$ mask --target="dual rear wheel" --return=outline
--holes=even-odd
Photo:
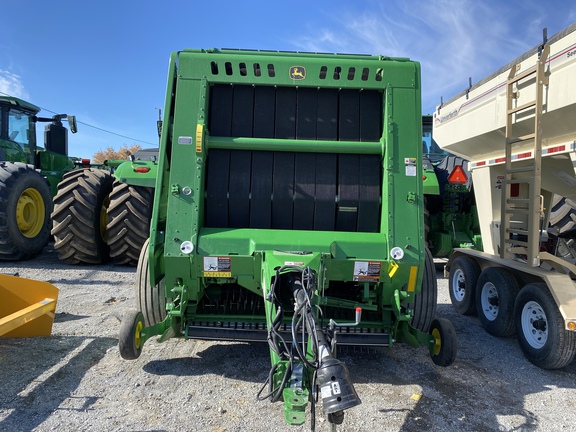
[[[111,173],[104,170],[90,168],[71,171],[65,174],[58,186],[58,192],[54,199],[54,210],[52,214],[52,234],[55,240],[55,248],[58,252],[59,258],[69,264],[99,264],[107,262],[110,258],[118,264],[136,265],[145,240],[149,235],[153,189],[129,185],[115,181]]]

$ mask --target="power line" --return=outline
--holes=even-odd
[[[156,144],[143,140],[141,140],[130,137],[114,132],[98,127],[89,124],[84,122],[80,121],[77,120],[77,123],[90,127],[97,130],[130,140],[151,145],[157,145],[157,142]],[[57,113],[51,110],[38,106],[40,109],[56,115]],[[0,91],[0,94],[10,97],[15,97],[5,93]]]

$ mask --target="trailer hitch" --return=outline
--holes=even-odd
[[[323,330],[318,324],[311,301],[316,287],[316,274],[308,267],[285,266],[278,269],[267,300],[274,302],[276,311],[274,318],[269,320],[268,342],[270,346],[273,365],[267,381],[258,394],[259,399],[269,398],[272,402],[283,399],[286,423],[294,425],[304,424],[305,418],[305,411],[309,398],[311,403],[311,424],[314,431],[315,413],[315,404],[318,398],[318,389],[322,400],[323,410],[331,424],[341,424],[344,418],[344,411],[362,403],[350,381],[348,371],[345,364],[333,356],[336,341],[333,337],[330,344]],[[285,306],[281,300],[282,296],[281,289],[291,293],[293,301],[293,312],[291,328],[292,338],[291,344],[283,339],[278,330],[283,321]],[[261,394],[267,383],[270,389],[269,394],[261,398]],[[359,313],[357,310],[355,325],[359,323]],[[335,322],[330,323],[335,326]]]

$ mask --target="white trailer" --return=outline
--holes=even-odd
[[[434,117],[434,137],[441,148],[468,160],[472,175],[483,243],[483,252],[456,248],[447,265],[452,303],[459,312],[465,314],[477,312],[483,327],[495,336],[508,336],[516,332],[518,341],[525,355],[532,363],[547,369],[561,368],[571,362],[576,354],[576,265],[544,250],[543,245],[554,194],[576,200],[576,22],[544,42],[437,108]]]

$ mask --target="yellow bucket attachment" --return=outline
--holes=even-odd
[[[0,337],[24,337],[47,336],[51,334],[59,290],[50,283],[0,274]]]

